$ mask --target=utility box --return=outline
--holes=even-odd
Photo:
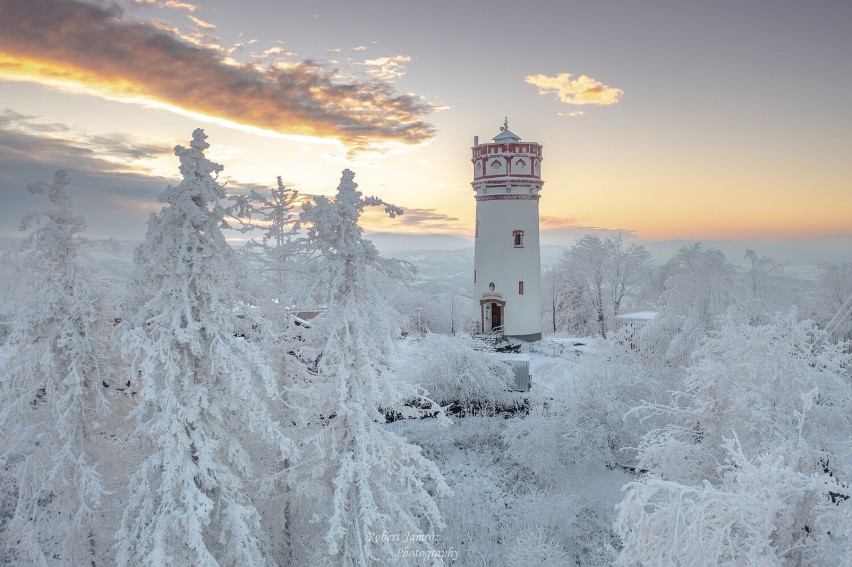
[[[530,360],[529,354],[497,353],[499,359],[508,364],[513,368],[515,376],[514,389],[516,391],[525,392],[530,390],[530,374],[529,372]]]

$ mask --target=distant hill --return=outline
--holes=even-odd
[[[393,256],[394,254],[420,251],[457,250],[473,246],[473,239],[453,235],[439,234],[416,234],[381,232],[365,232],[364,236],[373,243],[383,255]]]

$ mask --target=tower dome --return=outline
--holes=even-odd
[[[526,142],[509,130],[506,119],[491,143],[480,144],[477,136],[472,147],[473,179],[472,185],[476,201],[474,280],[475,321],[480,332],[514,337],[529,340],[538,340],[541,336],[541,283],[539,229],[539,199],[543,182],[540,176],[542,146],[534,142]]]

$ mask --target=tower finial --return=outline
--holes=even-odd
[[[506,117],[504,117],[504,122],[500,129],[501,132],[507,130],[508,130],[508,118]]]

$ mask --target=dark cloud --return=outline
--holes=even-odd
[[[161,145],[147,144],[142,144],[135,142],[128,136],[124,134],[111,134],[109,135],[99,135],[91,136],[86,138],[87,143],[93,146],[108,149],[110,155],[131,160],[138,160],[157,157],[159,155],[167,154],[172,155],[174,150]]]
[[[123,12],[115,5],[104,7],[73,0],[6,0],[0,3],[0,55],[6,56],[0,71],[40,77],[45,80],[61,78],[80,82],[90,87],[143,95],[177,107],[280,133],[309,135],[338,138],[353,149],[362,149],[386,142],[416,143],[432,138],[435,129],[421,119],[434,108],[414,95],[397,95],[389,85],[381,82],[337,84],[333,72],[316,63],[305,61],[286,66],[233,65],[222,62],[222,51],[191,45],[171,31],[160,29],[151,24],[123,19]]]
[[[409,227],[420,227],[426,229],[430,229],[450,228],[457,229],[462,221],[457,217],[445,214],[432,209],[407,208],[402,216],[397,219],[397,224]]]
[[[100,152],[70,139],[46,138],[30,133],[0,128],[0,193],[3,197],[4,206],[0,208],[0,237],[19,236],[17,225],[26,212],[45,209],[42,199],[33,196],[25,190],[28,183],[39,180],[51,181],[56,170],[65,169],[71,177],[70,193],[76,210],[88,220],[87,236],[93,237],[140,238],[145,232],[145,223],[150,212],[159,210],[158,196],[172,180],[120,171],[119,165],[99,157]]]
[[[10,109],[6,109],[0,117],[0,128],[4,129],[18,127],[25,124],[28,130],[36,132],[48,133],[59,132],[66,132],[70,129],[67,125],[59,123],[46,123],[37,121],[38,117],[31,115],[25,115],[14,111]]]
[[[101,156],[107,158],[101,161],[109,171],[116,168],[116,162],[121,163],[130,160],[138,160],[173,154],[172,149],[162,144],[157,145],[142,143],[125,134],[120,133],[93,135],[74,133],[68,125],[62,123],[44,122],[42,118],[34,115],[25,115],[7,108],[0,116],[0,131],[14,132],[32,135],[22,139],[27,148],[9,148],[9,151],[21,152],[32,151],[34,147],[41,151],[50,152],[56,147],[69,149],[71,158]],[[51,155],[49,159],[64,159],[58,155]]]
[[[381,232],[395,232],[399,231],[412,234],[453,233],[457,232],[464,233],[469,232],[468,223],[450,215],[431,209],[407,208],[404,203],[397,202],[393,204],[400,206],[404,210],[403,214],[390,219],[383,209],[378,207],[366,209],[363,214],[361,224],[366,230]]]

